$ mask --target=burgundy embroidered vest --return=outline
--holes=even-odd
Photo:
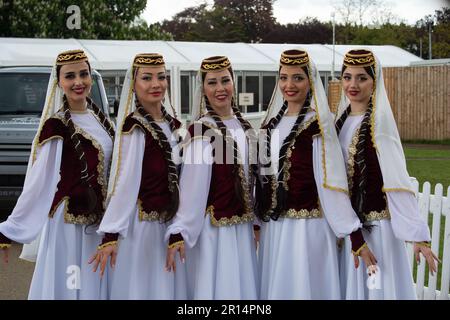
[[[287,187],[287,197],[285,205],[286,211],[294,211],[293,217],[301,218],[302,217],[312,217],[306,213],[301,217],[297,213],[305,210],[308,212],[314,212],[318,215],[319,205],[319,201],[316,183],[315,182],[313,166],[313,137],[321,132],[317,120],[313,119],[300,125],[298,133],[294,141],[287,151],[285,162],[285,169],[280,173],[283,177],[284,186]],[[263,201],[266,211],[268,208],[268,203],[267,199],[276,199],[276,184],[273,183],[264,185],[263,195],[267,198]]]
[[[164,152],[159,143],[152,133],[152,129],[146,120],[142,117],[131,114],[126,117],[123,127],[123,134],[131,133],[134,128],[139,127],[145,134],[145,147],[142,165],[142,170],[141,179],[138,197],[139,219],[153,221],[159,220],[160,213],[164,212],[170,204],[170,195],[168,177],[168,167],[164,156]],[[174,119],[175,125],[177,129],[182,125],[178,120]]]
[[[66,223],[79,224],[91,224],[103,215],[105,209],[106,183],[104,176],[103,167],[104,155],[102,149],[94,139],[87,133],[75,125],[75,129],[85,154],[88,168],[89,181],[96,195],[97,199],[96,206],[92,213],[87,213],[88,204],[86,194],[86,186],[82,184],[80,179],[81,165],[63,119],[58,114],[47,120],[44,125],[39,136],[39,144],[41,145],[47,141],[56,138],[63,138],[63,146],[60,170],[60,180],[57,185],[57,190],[48,216],[52,217],[55,211],[61,202],[65,201],[64,219]]]
[[[231,163],[226,163],[226,152],[217,152],[213,150],[214,161],[212,165],[212,172],[207,203],[206,213],[211,215],[211,223],[216,226],[223,226],[230,225],[252,221],[254,217],[250,205],[250,196],[245,184],[243,187],[244,193],[242,201],[236,196],[235,186],[236,180],[239,173],[239,167]],[[222,135],[218,133],[218,129],[213,129],[203,123],[195,122],[188,129],[190,139],[201,138],[206,140],[223,139]],[[241,177],[245,176],[242,166]],[[222,159],[218,159],[220,153]],[[232,159],[234,158],[229,156],[227,157]]]
[[[363,210],[366,215],[372,212],[381,212],[387,208],[385,193],[382,191],[383,185],[383,179],[376,152],[376,150],[373,145],[371,137],[370,136],[365,139],[365,148],[364,161],[366,165],[367,174],[366,195]],[[348,179],[351,179],[351,201],[353,206],[355,207],[356,200],[356,196],[359,191],[359,184],[361,176],[358,165],[353,160],[354,166],[354,174]]]

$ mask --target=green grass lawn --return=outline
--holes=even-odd
[[[429,145],[427,145],[427,149],[421,149],[404,147],[404,149],[409,175],[419,180],[419,191],[421,191],[424,182],[427,181],[431,183],[431,193],[434,193],[434,188],[437,183],[441,183],[444,188],[444,196],[447,196],[447,189],[450,184],[450,149],[443,149],[438,147],[431,149]],[[441,217],[439,257],[442,260],[444,240],[445,218]],[[441,263],[439,266],[437,284],[437,289],[440,290],[440,281],[442,269]],[[428,222],[431,232],[432,226],[432,217],[430,214]],[[428,278],[428,266],[426,269],[425,286],[427,286]],[[416,274],[416,263],[414,263],[414,274]],[[414,276],[414,280],[416,281],[416,277]]]
[[[419,182],[421,187],[425,181],[429,181],[431,184],[433,192],[435,184],[442,183],[444,187],[444,194],[446,194],[446,190],[450,183],[450,149],[439,149],[436,146],[436,149],[421,149],[405,148],[404,150],[407,161],[407,168],[410,176],[415,177]]]

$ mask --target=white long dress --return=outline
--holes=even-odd
[[[353,212],[348,196],[344,193],[323,188],[323,176],[321,136],[313,137],[313,164],[314,175],[323,216],[322,218],[298,219],[280,217],[277,221],[262,223],[260,244],[259,259],[261,286],[261,299],[341,299],[338,263],[337,237],[343,237],[360,228],[360,222]],[[284,116],[272,134],[271,147],[272,163],[278,162],[280,147],[293,128],[297,116]],[[315,112],[308,112],[305,117],[304,122],[309,121]]]
[[[164,238],[167,225],[156,221],[139,221],[138,197],[140,185],[145,147],[145,133],[140,129],[134,129],[131,133],[122,135],[121,163],[115,192],[110,201],[98,231],[100,234],[109,233],[120,233],[120,238],[116,265],[111,274],[112,280],[110,298],[115,299],[137,299],[141,300],[150,299],[186,299],[186,280],[185,269],[177,256],[177,269],[176,273],[165,271],[166,256],[168,243]],[[158,122],[174,148],[176,142],[170,139],[171,133],[169,126],[166,122]]]
[[[166,233],[166,240],[172,234],[181,233],[185,241],[188,278],[188,299],[258,299],[258,293],[256,253],[252,222],[218,227],[211,224],[210,216],[205,214],[207,203],[212,173],[212,147],[209,142],[194,138],[186,148],[180,180],[180,206],[176,216]],[[234,117],[223,121],[236,141],[241,154],[246,177],[248,178],[248,150],[244,132],[239,121]],[[200,120],[214,123],[212,119],[206,117]]]
[[[363,229],[363,235],[369,247],[377,259],[379,272],[374,276],[369,278],[363,262],[358,269],[354,268],[353,256],[351,252],[351,245],[348,236],[341,251],[340,263],[341,283],[343,299],[387,299],[391,300],[408,299],[417,299],[413,283],[412,273],[405,246],[405,241],[430,241],[430,236],[428,226],[419,215],[418,204],[413,194],[404,191],[386,192],[388,209],[392,219],[377,220],[373,222],[374,227],[370,233]],[[342,127],[339,138],[346,163],[348,163],[349,153],[349,148],[356,130],[360,127],[364,115],[354,115],[350,114]]]
[[[36,160],[30,172],[26,177],[22,193],[13,211],[6,221],[0,224],[0,232],[14,241],[22,243],[29,243],[41,233],[38,255],[29,293],[28,299],[107,299],[108,269],[102,279],[96,274],[92,272],[92,268],[88,263],[90,256],[95,252],[98,245],[101,241],[101,237],[96,234],[95,227],[87,228],[83,225],[64,223],[64,211],[66,205],[64,201],[56,208],[53,218],[49,218],[49,213],[60,177],[59,173],[63,147],[63,140],[58,138],[49,140],[37,149]],[[75,125],[91,136],[101,147],[101,153],[103,153],[104,181],[107,181],[107,175],[112,149],[112,140],[92,112],[88,111],[84,113],[72,113],[72,119]]]

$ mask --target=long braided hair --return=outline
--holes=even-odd
[[[179,203],[179,194],[178,177],[179,175],[178,168],[175,164],[172,158],[172,148],[164,132],[151,115],[144,108],[136,97],[135,101],[136,105],[136,109],[140,115],[146,119],[157,135],[161,147],[164,154],[164,158],[166,162],[168,170],[168,179],[169,183],[170,199],[169,203],[164,211],[160,213],[160,220],[165,223],[171,220],[175,215],[178,209]],[[174,132],[177,130],[176,125],[172,117],[165,109],[163,105],[161,105],[161,109],[164,118],[169,124],[171,131]]]
[[[95,192],[90,181],[94,175],[89,176],[87,160],[85,154],[74,125],[71,115],[70,108],[66,95],[64,93],[63,100],[63,111],[66,127],[68,131],[70,139],[75,150],[76,155],[79,160],[81,169],[80,174],[81,183],[85,188],[86,213],[91,214],[95,214],[96,218],[89,226],[93,225],[97,225],[100,223],[102,216],[102,212],[95,212],[98,200]],[[94,102],[91,98],[87,97],[86,99],[88,105],[100,119],[100,123],[113,139],[115,133],[111,123],[107,120],[106,116],[103,112]],[[58,65],[56,70],[58,83],[60,79],[60,71],[62,66]],[[91,68],[89,63],[85,61],[88,66],[89,72],[91,74]]]
[[[370,232],[372,228],[372,225],[368,224],[364,212],[367,188],[367,169],[365,161],[366,149],[367,141],[371,141],[371,117],[373,109],[372,97],[370,97],[369,102],[359,129],[358,140],[356,147],[355,163],[358,168],[360,176],[360,180],[357,188],[358,192],[356,196],[352,202],[352,206],[359,219],[363,225],[364,228]],[[344,111],[335,124],[338,136],[342,128],[351,111],[351,104]],[[375,79],[374,70],[370,67],[363,67],[372,79]],[[344,64],[341,74],[343,74],[346,68]],[[355,51],[357,54],[359,51]]]
[[[207,97],[205,95],[205,104],[208,114],[212,117],[222,134],[225,147],[228,151],[232,146],[234,168],[233,166],[233,173],[235,185],[234,184],[235,193],[240,202],[244,203],[243,194],[248,191],[243,189],[241,178],[239,174],[238,153],[238,149],[236,140],[232,138],[232,136],[220,117],[211,106]],[[251,149],[256,145],[257,137],[250,123],[244,119],[233,98],[232,99],[232,110],[242,127],[248,138],[249,152],[250,157],[249,158],[250,179],[249,186],[251,191],[257,179],[258,173],[258,168],[256,163],[256,159],[251,158],[257,153],[257,150]],[[234,79],[232,67],[231,66],[227,69],[234,81]],[[206,73],[202,72],[201,74],[203,84],[205,80]],[[255,208],[256,203],[252,204]]]
[[[270,203],[268,210],[264,212],[262,211],[258,212],[258,217],[263,221],[267,222],[271,219],[277,221],[281,213],[285,211],[287,198],[287,191],[284,186],[283,181],[284,177],[281,172],[284,167],[287,151],[293,139],[295,139],[298,128],[303,121],[310,107],[312,95],[311,87],[308,93],[289,135],[284,140],[279,153],[279,168],[278,172],[271,175],[264,180],[263,183],[267,184],[276,183],[276,203],[272,203],[271,199],[269,199]],[[269,168],[271,167],[271,137],[273,129],[278,125],[285,113],[288,107],[287,101],[284,101],[282,106],[276,116],[269,120],[266,130],[264,140],[265,148],[264,152],[265,162],[264,167]],[[308,67],[302,67],[309,79]]]

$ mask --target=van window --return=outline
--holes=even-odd
[[[0,97],[0,114],[41,114],[45,101],[49,78],[49,73],[0,73]],[[99,80],[98,76],[93,76],[93,85],[91,91],[92,100],[102,109],[102,103],[98,81]]]
[[[2,73],[0,76],[0,98],[0,113],[15,114],[40,114],[44,105],[48,82],[49,80],[49,74],[41,73]]]

